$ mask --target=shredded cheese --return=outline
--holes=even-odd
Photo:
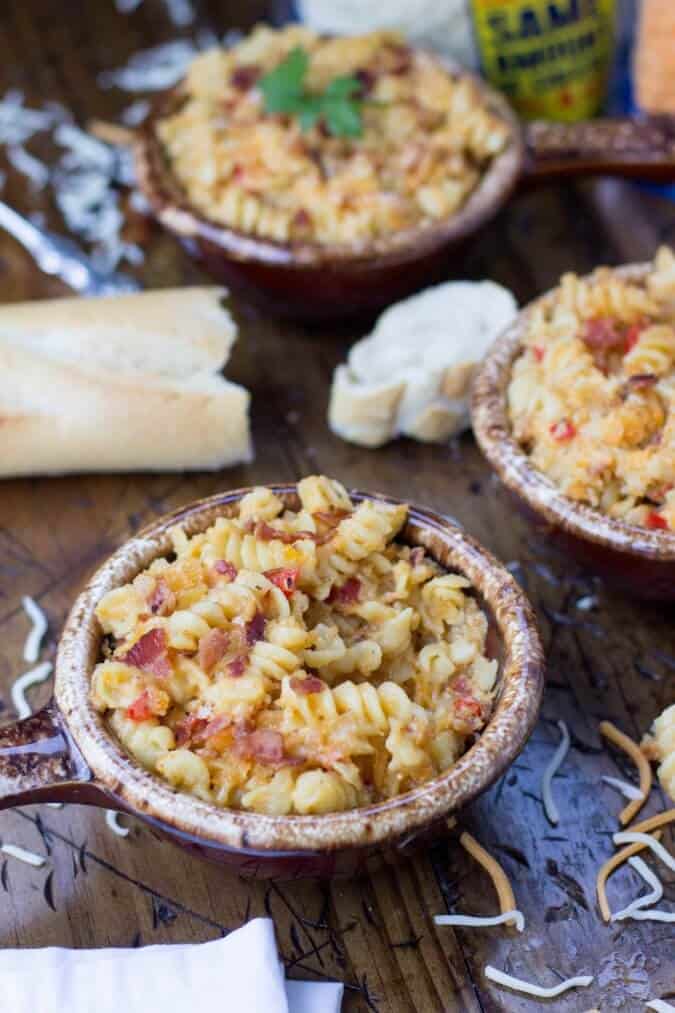
[[[38,660],[42,640],[48,628],[48,622],[44,612],[31,597],[25,595],[22,599],[23,608],[33,625],[24,644],[23,659],[30,664]]]
[[[55,809],[62,809],[64,805],[64,803],[60,802],[53,802],[49,803],[46,803],[46,806]]]
[[[609,922],[611,918],[611,913],[606,894],[606,882],[611,873],[631,857],[637,854],[645,848],[645,844],[639,843],[627,847],[616,853],[602,865],[597,874],[596,889],[599,907],[604,921]],[[654,840],[659,840],[662,832],[658,831],[654,835]]]
[[[29,688],[35,685],[43,682],[50,676],[52,669],[52,664],[49,662],[43,662],[19,677],[14,683],[11,689],[11,696],[13,705],[20,720],[27,718],[32,714],[32,710],[25,698],[25,691]]]
[[[2,844],[0,851],[5,854],[33,867],[40,867],[44,866],[46,859],[42,856],[36,854],[13,844]]]
[[[544,772],[542,780],[542,798],[546,815],[551,825],[557,825],[559,821],[559,813],[552,794],[552,780],[562,764],[570,747],[570,738],[566,723],[560,719],[557,723],[561,733],[561,741]]]
[[[652,786],[652,772],[649,762],[636,743],[610,722],[604,721],[599,724],[600,734],[625,752],[634,762],[639,772],[640,786],[643,798],[631,800],[619,815],[619,820],[622,826],[626,826],[637,815],[649,794]]]
[[[663,897],[663,886],[658,878],[640,857],[633,856],[627,861],[651,888],[651,893],[637,898],[624,908],[612,915],[611,920],[613,922],[633,917],[637,911],[657,902]]]
[[[675,821],[675,807],[663,812],[638,823],[630,828],[632,832],[649,833],[654,830]]]
[[[517,905],[514,893],[510,883],[502,867],[478,842],[472,835],[465,831],[460,835],[460,844],[485,870],[491,878],[499,900],[501,914],[517,911]]]
[[[524,981],[488,965],[485,969],[485,977],[496,983],[520,992],[539,998],[554,998],[573,988],[580,987],[587,987],[593,982],[593,975],[581,975],[560,982],[555,986],[548,988]]]
[[[513,924],[519,932],[523,931],[525,923],[523,914],[518,910],[514,909],[494,916],[477,916],[456,914],[452,915],[434,915],[434,924],[445,926],[472,927],[489,927],[504,924]]]
[[[641,843],[650,848],[653,852],[671,871],[675,871],[675,857],[669,854],[663,846],[650,835],[633,831],[627,831],[614,834],[613,839],[615,844],[626,844]]]
[[[644,794],[640,789],[630,783],[614,777],[603,775],[601,780],[621,793],[627,799],[633,801],[644,801]]]
[[[663,1000],[659,999],[654,999],[646,1002],[646,1008],[652,1010],[656,1011],[656,1013],[675,1013],[675,1007]]]
[[[119,823],[119,818],[120,814],[114,810],[106,810],[106,823],[109,829],[116,835],[123,838],[128,837],[130,830]]]

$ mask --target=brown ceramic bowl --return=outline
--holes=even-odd
[[[563,495],[549,478],[531,466],[529,458],[513,438],[508,417],[506,397],[513,363],[521,351],[521,340],[527,325],[528,315],[534,306],[551,301],[557,290],[552,290],[524,309],[506,331],[497,340],[488,354],[474,382],[472,404],[473,429],[480,447],[490,463],[542,536],[550,543],[569,554],[610,583],[637,597],[675,600],[675,533],[648,529],[609,517],[590,507],[572,500]],[[615,269],[621,277],[632,280],[645,278],[650,264],[634,264]]]
[[[185,99],[181,84],[160,97],[140,131],[135,147],[136,170],[140,187],[149,202],[158,221],[174,235],[217,281],[230,285],[277,314],[310,321],[330,320],[349,316],[370,314],[439,279],[450,253],[496,213],[509,196],[519,176],[524,162],[524,143],[519,122],[505,99],[478,78],[474,78],[492,110],[512,127],[512,142],[498,155],[462,208],[455,214],[433,225],[400,231],[379,240],[334,246],[309,242],[286,244],[245,234],[213,220],[191,205],[170,167],[155,128],[158,120],[171,114]],[[461,68],[444,60],[451,73],[474,77]]]
[[[72,801],[125,810],[146,821],[175,842],[196,853],[236,867],[241,874],[284,877],[347,874],[362,866],[373,855],[382,851],[391,856],[407,854],[409,846],[444,827],[446,818],[494,783],[522,749],[536,721],[542,692],[544,663],[532,609],[512,576],[491,556],[446,518],[413,506],[402,539],[425,547],[441,564],[464,573],[471,580],[491,622],[493,655],[499,659],[498,693],[492,717],[476,743],[443,775],[402,796],[365,808],[318,816],[276,816],[222,809],[175,790],[132,760],[110,733],[89,700],[90,677],[100,651],[102,632],[93,610],[104,593],[132,579],[154,559],[170,551],[169,527],[180,521],[190,534],[205,529],[219,516],[233,512],[246,488],[195,503],[155,522],[124,545],[101,566],[75,602],[65,626],[57,653],[54,700],[45,710],[17,724],[0,730],[0,809],[31,802]],[[272,487],[294,509],[299,502],[294,485]],[[356,502],[367,494],[353,493]]]

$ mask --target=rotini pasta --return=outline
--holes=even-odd
[[[675,486],[675,254],[665,246],[658,251],[644,282],[628,281],[605,267],[586,279],[566,274],[551,299],[535,308],[529,320],[522,353],[514,364],[508,394],[509,412],[515,438],[529,454],[533,465],[552,479],[565,495],[630,523],[654,529],[675,530],[674,490]]]
[[[343,485],[322,476],[311,476],[298,484],[299,511],[289,510],[273,491],[258,487],[241,499],[236,516],[220,517],[208,530],[191,536],[176,527],[171,534],[175,558],[157,560],[130,583],[103,596],[96,611],[106,639],[104,656],[91,674],[91,699],[127,752],[173,787],[218,805],[272,814],[329,812],[366,804],[404,792],[448,768],[462,752],[468,736],[480,731],[490,713],[497,664],[485,656],[487,621],[463,576],[445,572],[422,550],[392,541],[406,521],[407,508],[370,499],[354,506]]]
[[[641,747],[649,759],[659,762],[658,773],[659,778],[664,789],[673,801],[675,801],[675,703],[667,708],[663,712],[655,721],[650,733],[643,741]]]
[[[193,204],[211,218],[243,232],[282,242],[311,240],[323,244],[339,244],[379,237],[442,219],[460,210],[493,160],[510,142],[510,126],[490,108],[473,79],[451,75],[432,55],[408,48],[402,37],[388,31],[356,37],[322,38],[305,27],[292,26],[276,31],[262,26],[232,48],[208,51],[193,61],[183,86],[186,101],[158,124],[157,131],[177,178]],[[355,75],[363,82],[362,136],[334,138],[317,125],[304,131],[295,117],[275,118],[266,113],[258,80],[300,45],[309,56],[309,87],[323,89],[338,75]]]

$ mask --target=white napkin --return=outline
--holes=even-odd
[[[255,919],[222,939],[202,944],[150,946],[136,949],[73,950],[57,948],[0,951],[0,1008],[17,1013],[119,1013],[183,1013],[192,1009],[218,1009],[249,1013],[339,1013],[344,989],[340,983],[286,982],[276,947],[273,922],[269,919]]]

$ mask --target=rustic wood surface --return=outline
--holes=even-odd
[[[334,438],[324,423],[330,374],[358,331],[312,332],[276,322],[233,300],[241,334],[229,374],[253,391],[254,464],[219,474],[97,477],[2,482],[0,498],[0,707],[11,721],[10,685],[21,669],[21,649],[28,628],[19,597],[30,593],[49,614],[49,655],[71,600],[93,567],[138,527],[170,508],[223,488],[296,478],[320,470],[349,484],[403,496],[453,515],[514,569],[538,609],[549,662],[548,683],[541,721],[522,756],[494,789],[461,815],[460,822],[504,863],[527,921],[526,932],[436,929],[431,916],[449,909],[488,915],[497,905],[488,881],[451,839],[409,863],[349,882],[267,885],[242,881],[227,871],[190,859],[132,819],[127,840],[112,836],[100,811],[70,805],[61,810],[33,807],[0,815],[0,838],[47,855],[45,868],[35,870],[8,858],[0,863],[0,946],[113,946],[210,940],[265,912],[273,917],[290,976],[340,979],[347,985],[345,1011],[528,1011],[545,1005],[491,986],[482,973],[486,962],[545,985],[581,971],[595,974],[593,987],[556,1001],[557,1010],[641,1010],[649,997],[675,995],[674,929],[657,923],[601,924],[593,891],[597,866],[610,855],[621,799],[600,781],[601,774],[633,774],[600,744],[596,722],[606,717],[637,738],[675,694],[675,647],[671,608],[628,602],[605,589],[536,542],[495,484],[469,435],[444,448],[401,442],[371,453]],[[490,277],[511,286],[523,302],[551,285],[564,270],[648,258],[659,241],[675,241],[675,204],[636,186],[604,180],[580,185],[561,185],[518,196],[466,254],[466,277]],[[0,92],[20,87],[30,104],[59,99],[82,124],[94,116],[113,120],[136,96],[96,87],[97,73],[122,64],[135,51],[177,36],[162,0],[147,0],[132,14],[117,13],[113,0],[25,1],[3,5],[0,21]],[[4,302],[62,294],[62,286],[43,277],[16,243],[3,235],[0,239],[0,299]],[[167,237],[147,229],[146,259],[137,275],[148,287],[187,283],[201,276]],[[574,745],[554,788],[563,814],[557,829],[547,824],[540,798],[540,774],[558,740],[556,719],[566,719]],[[199,25],[219,31],[250,23],[264,11],[263,3],[197,3]],[[36,192],[9,169],[2,197],[23,211],[40,210],[62,228],[47,193]],[[621,871],[609,885],[612,906],[623,906],[638,890],[632,872]],[[589,592],[598,596],[598,610],[583,613],[574,604]],[[665,798],[655,789],[644,814],[661,810]],[[50,696],[47,684],[30,694],[35,708]],[[673,876],[665,898],[675,900]]]

